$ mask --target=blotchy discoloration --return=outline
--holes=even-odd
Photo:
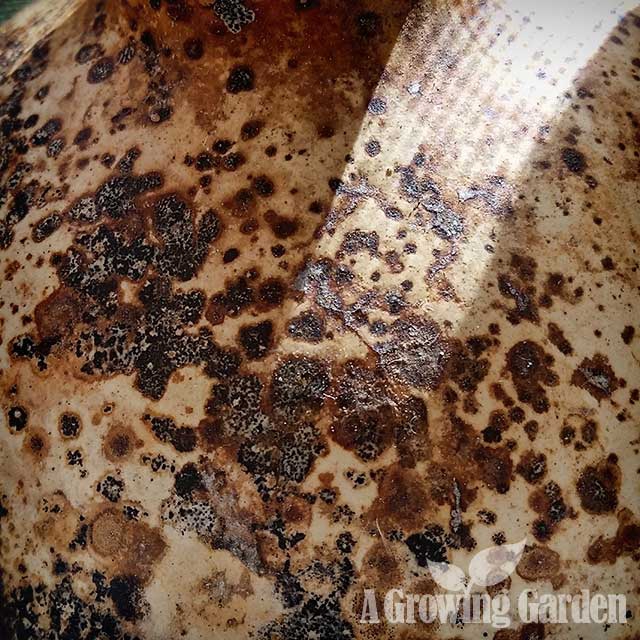
[[[638,115],[640,18],[626,7],[576,0],[552,8],[527,0],[461,3],[357,0],[74,1],[63,9],[44,3],[0,29],[0,566],[0,637],[13,639],[253,638],[257,640],[489,637],[499,640],[599,638],[604,627],[515,622],[506,631],[476,624],[374,625],[359,623],[364,588],[438,594],[443,590],[429,575],[429,561],[448,562],[467,570],[475,552],[527,539],[523,558],[509,579],[488,588],[515,596],[524,588],[627,594],[630,620],[605,631],[614,640],[636,633],[638,537],[637,432],[640,380],[637,367]]]

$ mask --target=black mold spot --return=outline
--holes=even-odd
[[[120,50],[118,56],[118,64],[123,65],[127,65],[132,61],[135,56],[136,48],[135,42],[130,42],[124,47]]]
[[[54,233],[62,224],[62,219],[60,215],[56,214],[52,214],[41,219],[34,227],[32,233],[32,239],[37,243],[41,242]]]
[[[425,528],[424,533],[419,533],[413,534],[407,538],[406,543],[410,551],[414,554],[417,564],[422,567],[426,567],[429,561],[443,563],[448,562],[447,555],[447,542],[444,530],[438,525],[430,525]]]
[[[226,83],[226,88],[229,93],[236,94],[242,92],[252,91],[254,88],[255,78],[253,70],[248,66],[244,65],[240,65],[233,68]]]
[[[198,171],[208,171],[214,168],[218,163],[217,159],[209,153],[205,151],[200,153],[196,156],[195,162],[195,166]]]
[[[82,427],[80,420],[75,414],[69,413],[64,413],[60,416],[59,425],[60,431],[63,437],[72,439],[78,436]]]
[[[123,490],[124,490],[124,481],[116,478],[110,475],[108,475],[96,485],[96,490],[104,496],[108,501],[115,503],[119,501]]]
[[[366,143],[365,147],[365,151],[370,157],[374,157],[378,155],[381,151],[381,147],[380,143],[376,140],[371,140]]]
[[[7,414],[7,419],[9,428],[16,431],[21,431],[26,427],[28,420],[28,412],[23,406],[13,406],[8,409]]]
[[[54,135],[60,131],[62,127],[62,120],[59,118],[55,118],[49,120],[32,135],[31,142],[34,146],[44,146],[52,139]]]
[[[216,140],[212,146],[212,150],[216,153],[223,155],[227,153],[229,149],[233,146],[233,142],[229,140],[225,139]]]
[[[253,186],[256,191],[259,195],[263,197],[267,197],[271,196],[274,192],[274,184],[268,177],[264,176],[260,176],[254,179]]]
[[[583,153],[571,147],[568,147],[563,149],[561,153],[563,161],[569,170],[574,173],[582,173],[587,165],[585,157]]]
[[[202,480],[199,472],[196,466],[192,463],[188,463],[176,474],[175,483],[175,489],[177,494],[182,497],[190,496],[192,492],[202,487]]]
[[[241,345],[249,359],[259,359],[264,357],[267,353],[271,345],[272,341],[273,326],[271,321],[267,320],[256,324],[245,326],[240,329],[239,338]]]
[[[91,66],[87,75],[87,81],[92,84],[101,83],[111,76],[115,67],[113,59],[110,57],[103,57]]]
[[[110,582],[109,587],[109,595],[119,615],[124,619],[132,622],[141,619],[145,614],[148,605],[144,599],[141,584],[138,578],[132,575],[115,576]]]
[[[381,115],[385,113],[387,108],[387,104],[385,99],[381,97],[373,97],[369,103],[368,108],[369,113],[373,115]]]

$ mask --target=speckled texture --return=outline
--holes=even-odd
[[[463,3],[312,0],[127,1],[38,4],[2,27],[0,34],[0,300],[2,421],[0,433],[0,637],[26,639],[366,638],[637,639],[640,536],[638,485],[638,265],[640,16],[630,4],[573,0],[563,3],[518,0]],[[363,587],[434,593],[426,562],[447,560],[465,568],[478,549],[528,538],[525,556],[503,589],[533,588],[627,594],[627,625],[522,625],[504,631],[476,625],[368,625],[359,623]]]

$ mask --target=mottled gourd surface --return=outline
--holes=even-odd
[[[640,226],[640,13],[629,0],[41,0],[0,27],[0,631],[1,640],[352,640],[446,638],[637,640],[640,633],[640,370],[638,253]],[[626,594],[625,623],[515,622],[508,628],[444,620],[418,624],[362,621],[365,589],[440,594],[428,563],[445,561],[466,571],[479,550],[527,541],[518,568],[488,591]]]

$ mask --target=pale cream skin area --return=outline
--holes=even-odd
[[[640,16],[628,2],[512,0],[462,3],[355,0],[221,0],[215,1],[37,3],[0,28],[0,390],[0,638],[293,639],[377,638],[630,639],[638,636],[639,493],[638,489],[638,211]],[[449,562],[469,576],[470,561],[480,550],[524,541],[524,553],[508,579],[487,589],[515,601],[526,588],[554,594],[625,594],[626,624],[514,622],[504,630],[481,624],[360,622],[365,589],[440,594],[428,561]]]

